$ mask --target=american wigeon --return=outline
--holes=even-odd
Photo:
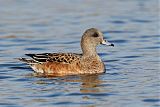
[[[33,54],[25,54],[28,56],[32,57],[32,59],[23,58],[19,58],[19,60],[24,62],[30,65],[30,66],[36,73],[45,74],[43,75],[59,76],[68,75],[87,74],[101,73],[105,72],[105,68],[104,64],[99,56],[96,51],[96,46],[100,44],[102,44],[110,46],[115,46],[104,39],[102,32],[95,28],[90,28],[85,31],[81,39],[81,42],[82,54],[70,53],[51,53]]]

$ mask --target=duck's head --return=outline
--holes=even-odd
[[[99,30],[95,28],[89,28],[91,29],[87,29],[84,33],[82,37],[81,44],[87,44],[88,46],[92,46],[96,47],[97,45],[101,44],[109,46],[113,46],[115,45],[111,43],[104,39],[103,33]]]

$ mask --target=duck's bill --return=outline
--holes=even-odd
[[[105,40],[103,40],[101,44],[109,46],[113,46],[114,48],[114,44],[111,43]]]

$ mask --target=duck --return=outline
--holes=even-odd
[[[101,59],[96,50],[96,47],[101,44],[104,45],[109,46],[113,46],[115,45],[111,43],[104,39],[104,36],[102,32],[96,28],[89,28],[82,35],[80,44],[81,44],[82,53],[62,53],[64,52],[58,53],[48,53],[30,54],[24,54],[32,58],[17,58],[21,61],[27,64],[32,68],[35,73],[43,75],[54,76],[60,76],[73,75],[90,74],[94,74],[105,73],[105,67],[104,63]]]

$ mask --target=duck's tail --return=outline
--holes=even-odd
[[[22,58],[15,58],[18,59],[20,61],[21,61],[30,65],[37,64],[39,62],[36,62],[36,61],[32,59]]]

